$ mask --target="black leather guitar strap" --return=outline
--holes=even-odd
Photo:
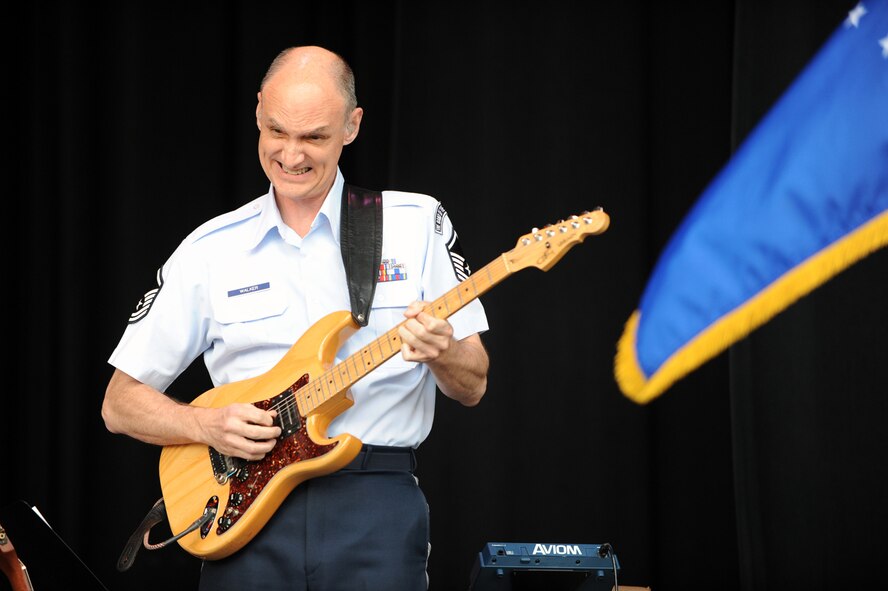
[[[362,327],[367,325],[378,276],[381,259],[383,221],[382,216],[382,193],[345,184],[342,197],[340,236],[342,254],[350,297],[352,316],[356,323]]]

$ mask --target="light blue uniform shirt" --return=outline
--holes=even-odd
[[[302,238],[282,222],[271,191],[241,207],[208,221],[189,234],[158,272],[158,287],[145,295],[108,362],[132,377],[163,392],[201,354],[214,386],[257,376],[271,369],[309,327],[331,312],[351,309],[340,246],[340,205],[344,179],[338,170],[336,180],[309,232]],[[337,364],[405,319],[402,312],[414,300],[432,301],[459,283],[458,274],[463,272],[459,254],[453,247],[457,235],[439,201],[422,194],[387,191],[383,192],[383,239],[381,272],[392,280],[377,282],[368,324],[347,340],[337,354]],[[429,435],[433,420],[436,386],[427,365],[404,361],[399,352],[351,387],[355,405],[338,416],[326,431],[329,437],[348,432],[369,444],[416,447]],[[487,318],[477,298],[449,318],[456,340],[488,329]]]

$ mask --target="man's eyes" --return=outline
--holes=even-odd
[[[303,137],[304,141],[317,142],[321,142],[327,140],[330,136],[323,134],[309,134]],[[282,129],[272,127],[268,129],[272,135],[276,137],[283,137],[287,135]]]

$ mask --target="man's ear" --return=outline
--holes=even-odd
[[[363,108],[357,107],[352,112],[348,118],[346,124],[346,134],[343,143],[345,145],[352,143],[356,138],[359,132],[361,122],[363,113]]]
[[[260,118],[261,114],[262,98],[261,91],[257,93],[256,121],[257,128],[261,130],[261,123]]]

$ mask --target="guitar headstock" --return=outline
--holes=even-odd
[[[566,219],[539,229],[535,228],[529,233],[519,238],[515,248],[503,255],[509,270],[513,272],[531,266],[547,271],[574,245],[583,241],[587,236],[601,234],[609,227],[610,219],[600,206],[592,211],[588,211],[578,215],[573,215]]]

